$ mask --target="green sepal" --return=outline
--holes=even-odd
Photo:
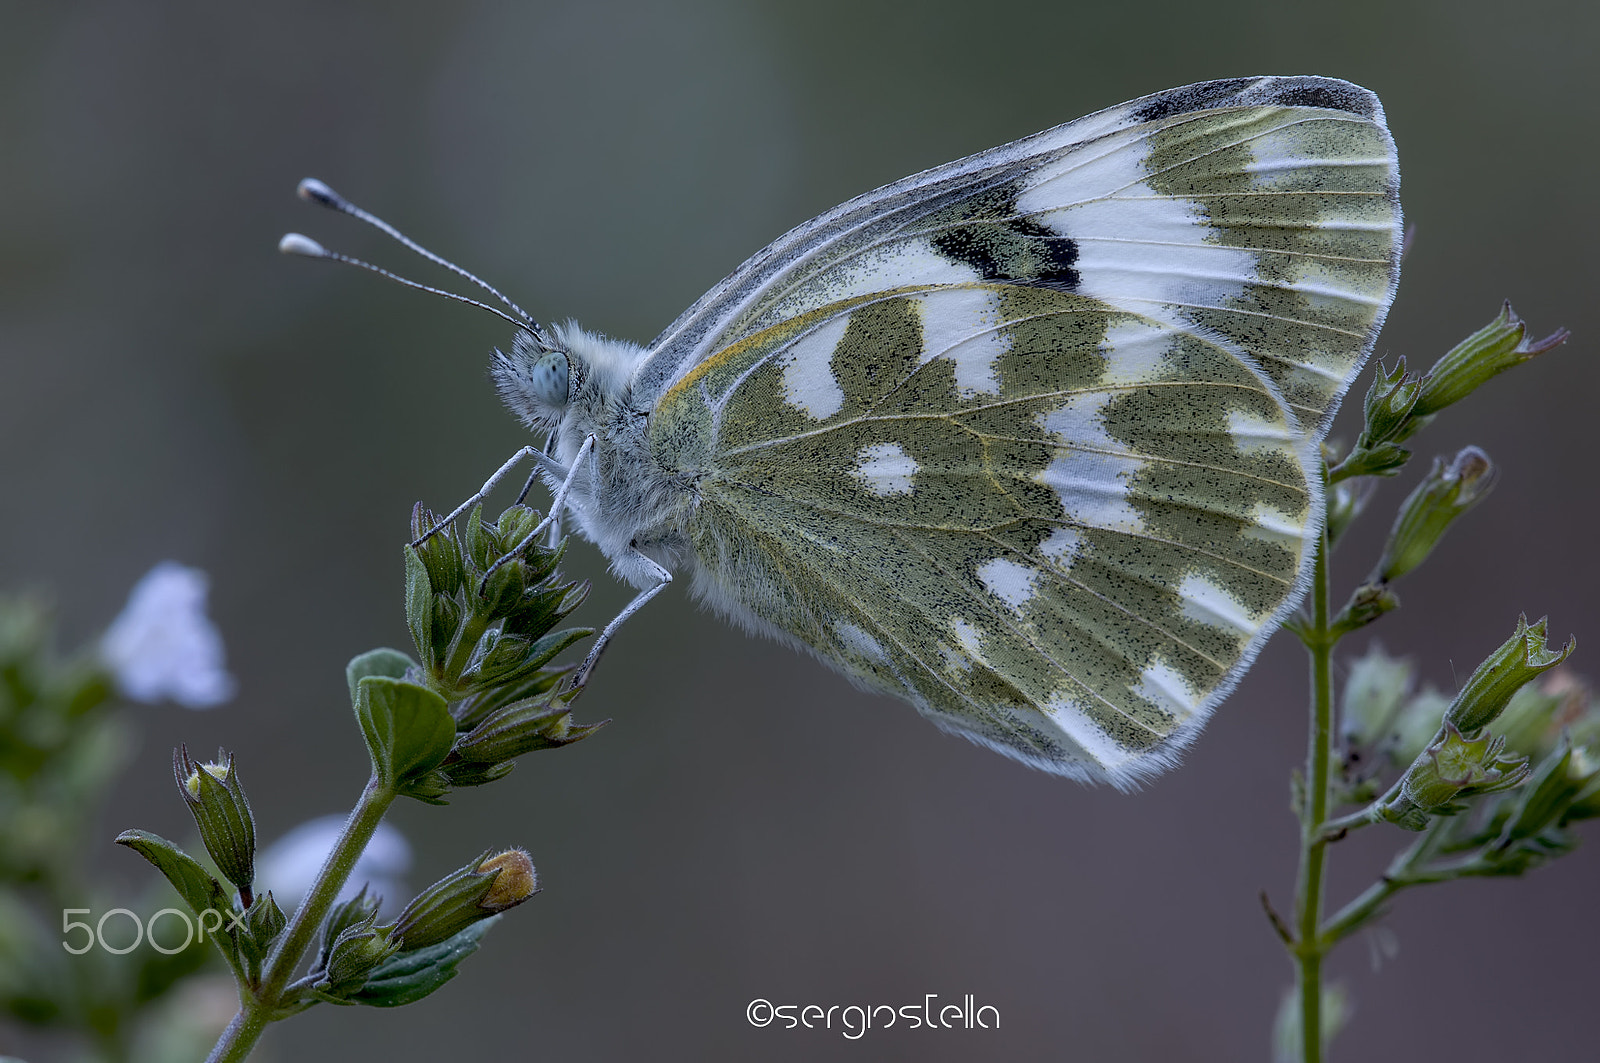
[[[1356,444],[1356,450],[1369,449],[1381,443],[1401,440],[1412,434],[1408,424],[1420,393],[1420,379],[1406,373],[1406,363],[1402,356],[1392,371],[1387,371],[1379,364],[1364,402],[1365,427]]]
[[[410,669],[420,667],[410,656],[401,651],[389,648],[378,648],[356,656],[349,661],[346,668],[347,683],[352,703],[357,698],[357,685],[361,679],[371,676],[403,679]]]
[[[1575,636],[1560,650],[1552,650],[1547,646],[1548,626],[1546,617],[1529,626],[1525,615],[1520,615],[1512,637],[1480,664],[1457,695],[1446,712],[1446,719],[1464,733],[1472,733],[1494,721],[1525,684],[1566,660],[1576,647]]]
[[[1564,737],[1555,750],[1543,759],[1519,794],[1512,812],[1496,845],[1502,849],[1535,836],[1561,820],[1588,780],[1572,778],[1570,770],[1574,750]]]
[[[1399,607],[1400,602],[1393,590],[1384,585],[1367,583],[1357,588],[1350,599],[1330,625],[1332,637],[1337,639],[1373,622],[1385,614]]]
[[[223,919],[221,927],[210,935],[230,964],[237,971],[241,968],[237,941],[229,931],[232,922],[226,916],[235,912],[231,899],[221,883],[190,856],[169,840],[147,831],[131,829],[118,834],[114,841],[137,852],[164,875],[198,919],[208,910],[217,912]]]
[[[399,953],[386,960],[373,970],[362,988],[347,998],[350,1002],[379,1007],[390,1007],[406,1005],[426,997],[454,977],[459,963],[478,948],[481,938],[500,916],[496,915],[475,923],[442,942],[423,948]]]
[[[246,921],[251,936],[264,953],[268,951],[287,925],[287,918],[275,901],[272,893],[269,889],[263,895],[258,896],[246,916]]]
[[[1371,580],[1375,582],[1388,582],[1413,570],[1425,560],[1454,521],[1483,499],[1494,486],[1499,473],[1486,453],[1474,446],[1467,446],[1457,453],[1448,465],[1440,458],[1436,459],[1429,473],[1403,502]]]
[[[1356,448],[1328,472],[1329,484],[1359,476],[1395,476],[1402,469],[1411,456],[1411,452],[1392,442],[1384,442],[1369,448]]]
[[[356,716],[369,750],[375,775],[388,788],[399,791],[408,783],[437,767],[449,753],[457,729],[442,696],[419,684],[382,676],[368,676],[358,680],[354,707]]]
[[[454,759],[480,764],[508,761],[529,752],[561,747],[577,741],[599,729],[604,724],[574,725],[565,698],[545,696],[507,706],[492,714],[458,742],[454,752]],[[453,763],[445,769],[458,784]]]
[[[193,815],[202,840],[217,867],[240,891],[242,904],[251,903],[254,874],[255,834],[253,814],[237,773],[233,755],[219,749],[217,762],[197,765],[188,754],[186,746],[180,745],[173,754],[174,776],[182,799]]]
[[[374,921],[382,900],[379,896],[368,896],[368,887],[364,884],[359,892],[348,900],[334,904],[324,918],[320,933],[320,944],[315,969],[325,970],[328,965],[332,946],[346,929],[360,923],[370,923]]]
[[[523,636],[506,631],[500,632],[474,671],[463,677],[463,681],[476,687],[493,686],[497,687],[526,680],[568,647],[595,633],[591,628],[571,628],[554,632],[531,642]]]
[[[514,770],[516,763],[513,759],[496,763],[459,762],[449,763],[441,770],[446,776],[453,787],[457,788],[487,784],[503,778]]]
[[[464,586],[467,574],[461,551],[450,529],[439,526],[440,517],[430,512],[419,502],[413,506],[411,525],[412,542],[410,551],[424,564],[431,591],[437,594],[454,595]]]
[[[434,595],[426,566],[413,547],[407,545],[404,549],[406,585],[405,613],[407,625],[420,658],[432,666],[435,659],[435,624]]]
[[[1416,416],[1431,414],[1462,399],[1494,376],[1553,348],[1568,339],[1568,331],[1563,328],[1540,340],[1530,341],[1526,324],[1516,314],[1507,300],[1496,319],[1464,340],[1439,360],[1422,380],[1420,393],[1412,409]]]
[[[398,796],[406,796],[432,805],[441,806],[450,803],[445,799],[454,787],[452,777],[441,767],[414,776],[405,782],[398,790]]]
[[[381,964],[395,955],[396,947],[381,930],[373,926],[376,916],[375,911],[364,919],[345,927],[326,950],[328,957],[320,972],[321,976],[312,987],[313,994],[322,1001],[343,1005],[353,1003],[349,998],[363,987],[368,979]]]

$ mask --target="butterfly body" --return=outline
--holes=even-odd
[[[1125,785],[1170,763],[1302,594],[1322,515],[1318,447],[1341,397],[1367,355],[1397,283],[1400,221],[1394,149],[1373,94],[1328,78],[1267,78],[1207,83],[1151,96],[900,181],[842,205],[782,237],[726,278],[647,348],[565,327],[546,337],[525,333],[492,367],[502,397],[532,427],[553,430],[569,511],[622,577],[651,595],[671,573],[691,577],[696,596],[743,626],[808,650],[861,685],[908,700],[938,725],[1046,770]]]

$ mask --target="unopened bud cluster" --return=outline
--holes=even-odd
[[[599,725],[575,725],[568,706],[576,692],[558,689],[569,668],[550,664],[558,654],[593,632],[585,628],[555,628],[586,597],[588,584],[564,582],[556,569],[564,548],[530,542],[515,556],[507,556],[538,526],[538,513],[519,504],[508,509],[494,525],[485,522],[479,509],[467,516],[464,531],[451,526],[436,529],[437,517],[418,505],[412,516],[413,545],[407,548],[407,620],[421,661],[387,673],[441,697],[457,734],[445,755],[411,781],[407,793],[425,800],[438,800],[453,787],[483,784],[505,776],[522,754],[569,744],[592,733]]]

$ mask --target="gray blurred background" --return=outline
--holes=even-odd
[[[570,2],[518,4],[14,4],[0,5],[0,585],[51,588],[72,640],[99,630],[146,568],[166,556],[207,568],[240,696],[212,713],[141,709],[142,747],[105,819],[104,873],[135,891],[151,872],[108,838],[129,825],[187,837],[166,764],[173,744],[237,749],[263,838],[354,801],[366,768],[341,678],[345,659],[376,644],[405,645],[400,559],[410,504],[452,505],[526,438],[491,393],[485,355],[508,331],[486,315],[273,251],[285,229],[437,280],[376,233],[295,200],[295,181],[312,173],[504,288],[534,313],[646,342],[721,275],[789,226],[875,185],[1145,93],[1197,80],[1256,73],[1337,74],[1380,92],[1401,153],[1406,214],[1419,232],[1379,354],[1426,364],[1510,299],[1540,334],[1566,324],[1576,340],[1452,410],[1418,441],[1424,456],[1477,442],[1503,466],[1500,487],[1400,589],[1406,607],[1373,631],[1449,688],[1527,612],[1580,639],[1579,668],[1600,676],[1595,519],[1596,167],[1597,7],[1581,2],[980,4]],[[272,1058],[434,1058],[461,1043],[528,1059],[1263,1060],[1269,1025],[1292,972],[1258,907],[1260,889],[1289,906],[1296,854],[1286,777],[1303,756],[1305,675],[1299,646],[1278,637],[1178,770],[1129,797],[1044,776],[937,732],[902,704],[860,694],[820,666],[721,626],[674,588],[625,628],[578,713],[615,722],[579,747],[527,758],[509,781],[458,795],[448,810],[406,803],[391,817],[417,847],[416,887],[492,844],[530,848],[547,890],[500,925],[454,984],[401,1011],[319,1008],[268,1033]],[[1358,1009],[1337,1058],[1569,1058],[1592,1049],[1600,837],[1524,882],[1471,882],[1403,896],[1390,922],[1401,951],[1377,971],[1359,940],[1331,962]],[[901,1004],[933,993],[997,1007],[1000,1031],[757,1031],[743,1019],[746,1002]],[[1365,885],[1401,838],[1376,832],[1335,850],[1332,903]],[[1366,572],[1413,468],[1335,558],[1342,588]],[[595,551],[574,544],[567,571],[596,583],[583,619],[601,624],[627,599]]]

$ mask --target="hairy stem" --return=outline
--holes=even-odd
[[[332,905],[397,794],[372,775],[312,888],[266,959],[261,984],[252,991],[244,989],[240,1010],[214,1046],[207,1063],[234,1063],[247,1057],[269,1022],[275,1019],[290,979]]]
[[[1293,949],[1296,966],[1302,1030],[1302,1056],[1304,1063],[1320,1063],[1322,1052],[1322,960],[1326,950],[1319,930],[1322,917],[1325,855],[1328,840],[1323,831],[1328,809],[1332,703],[1331,655],[1337,637],[1329,628],[1328,538],[1325,524],[1317,546],[1312,583],[1312,616],[1302,635],[1310,653],[1312,668],[1309,735],[1301,812],[1301,850],[1297,882],[1295,918],[1298,937]]]

